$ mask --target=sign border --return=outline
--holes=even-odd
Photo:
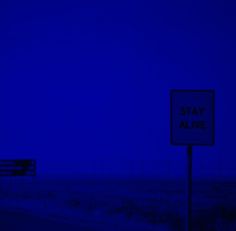
[[[178,146],[187,146],[185,145],[192,146],[213,146],[215,143],[215,90],[213,89],[204,89],[200,90],[194,89],[171,89],[170,92],[170,141],[171,145]],[[191,92],[206,93],[211,93],[213,97],[212,98],[212,111],[213,109],[212,118],[212,142],[207,144],[201,143],[175,143],[173,137],[173,98],[173,93],[175,93],[176,92]]]

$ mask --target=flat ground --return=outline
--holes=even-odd
[[[0,213],[0,230],[3,231],[46,231],[50,230],[61,231],[92,231],[84,227],[80,227],[77,225],[68,224],[58,221],[51,220],[24,213],[7,211],[1,210]]]

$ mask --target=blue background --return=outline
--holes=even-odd
[[[170,146],[170,119],[169,90],[173,88],[178,89],[215,89],[217,94],[216,117],[216,145],[211,148],[194,148],[194,177],[199,178],[204,177],[231,178],[236,176],[235,153],[235,54],[234,5],[228,1],[136,1],[21,1],[12,0],[0,3],[0,123],[0,158],[36,158],[38,162],[38,175],[57,174],[66,175],[87,174],[129,176],[148,176],[165,178],[182,177],[185,173],[186,148]]]

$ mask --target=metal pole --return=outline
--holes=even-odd
[[[191,145],[187,147],[187,185],[186,206],[186,231],[192,231],[192,147]]]

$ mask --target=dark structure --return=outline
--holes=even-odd
[[[0,160],[0,176],[36,176],[36,160],[26,159],[15,159],[17,160],[11,159],[13,160]]]

